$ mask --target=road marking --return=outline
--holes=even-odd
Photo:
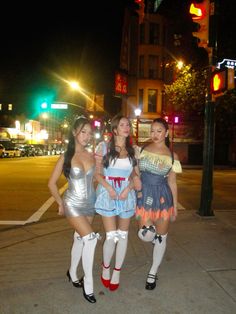
[[[177,208],[181,210],[185,210],[185,208],[179,203],[177,203]]]
[[[56,200],[52,197],[50,197],[37,211],[26,220],[24,221],[0,221],[0,225],[23,225],[34,222],[37,222],[41,217],[55,201]],[[61,194],[65,191],[67,187],[67,182],[59,191],[60,195]]]
[[[26,220],[24,221],[0,221],[0,225],[24,225],[30,223],[39,221],[42,216],[54,202],[56,200],[52,197],[50,197],[37,211]],[[61,194],[65,191],[67,187],[67,182],[59,191],[60,195]],[[182,210],[186,210],[185,209],[179,202],[177,205],[178,209]]]

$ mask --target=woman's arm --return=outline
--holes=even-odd
[[[135,166],[131,174],[131,177],[133,181],[133,187],[136,191],[140,191],[142,189],[142,185],[140,177],[140,173],[138,165],[136,166]]]
[[[49,179],[48,183],[48,187],[52,195],[58,204],[59,206],[58,213],[59,215],[63,215],[64,213],[63,203],[62,198],[59,192],[58,185],[57,187],[57,182],[62,173],[63,166],[64,160],[64,155],[61,155],[57,162]]]
[[[177,190],[176,175],[174,171],[170,171],[169,175],[168,176],[168,183],[170,187],[173,197],[174,213],[174,214],[176,218],[178,213],[177,210]]]
[[[172,170],[171,170],[168,176],[168,183],[170,187],[173,197],[174,212],[175,218],[177,217],[178,213],[177,205],[178,201],[178,193],[177,188],[176,173]],[[177,160],[178,160],[178,156],[174,153],[174,159]]]
[[[117,195],[115,191],[111,185],[104,179],[103,172],[102,156],[97,154],[96,153],[95,159],[95,163],[96,167],[95,168],[95,174],[94,176],[97,182],[98,183],[104,186],[104,187],[108,192],[111,199],[116,199],[117,197]]]

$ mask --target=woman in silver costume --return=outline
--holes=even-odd
[[[66,275],[75,287],[82,287],[84,298],[91,303],[97,302],[93,291],[93,277],[92,273],[95,248],[96,247],[98,235],[94,233],[91,225],[95,212],[94,206],[95,202],[95,193],[93,185],[93,176],[95,169],[95,163],[93,154],[87,151],[86,147],[92,137],[92,128],[89,120],[86,117],[82,116],[77,118],[71,131],[67,150],[58,160],[49,180],[48,186],[52,194],[59,206],[58,215],[65,215],[73,229],[75,230],[74,236],[74,240],[71,251],[71,265]],[[62,173],[63,172],[68,181],[68,187],[62,198],[57,185],[57,183]],[[79,280],[77,276],[77,269],[82,256],[82,264],[84,273],[84,277]]]

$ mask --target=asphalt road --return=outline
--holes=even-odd
[[[1,175],[0,186],[0,230],[26,224],[31,222],[54,219],[58,218],[56,204],[51,196],[47,186],[48,179],[53,168],[59,156],[45,156],[41,157],[20,158],[4,159],[0,159],[0,171]],[[225,169],[223,170],[215,170],[213,183],[214,193],[212,204],[213,210],[236,210],[236,200],[235,196],[236,184],[236,170]],[[202,169],[183,168],[183,173],[177,176],[179,193],[179,208],[183,210],[198,210],[200,201],[201,185]],[[63,174],[59,181],[59,188],[66,189],[66,181]]]

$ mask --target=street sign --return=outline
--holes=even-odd
[[[52,103],[51,105],[51,109],[68,109],[68,104],[66,103]]]

